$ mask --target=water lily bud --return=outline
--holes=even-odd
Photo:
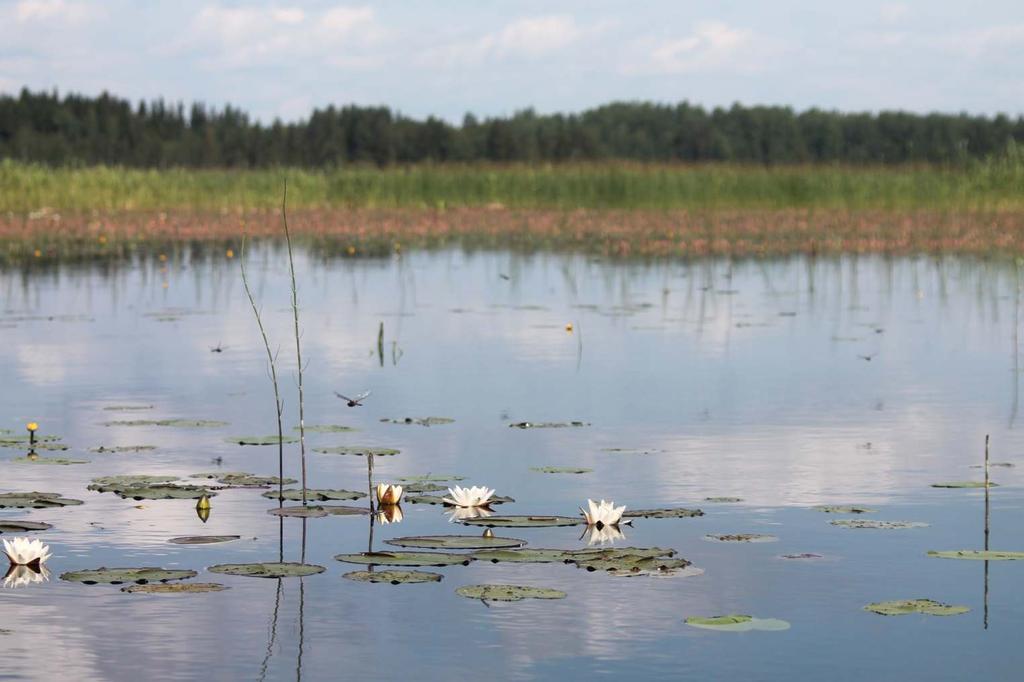
[[[39,429],[38,423],[34,422],[30,422],[26,424],[26,427],[29,432],[34,432]]]

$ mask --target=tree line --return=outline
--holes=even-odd
[[[851,113],[813,109],[798,112],[788,107],[738,105],[710,110],[688,103],[616,102],[574,114],[539,114],[528,108],[507,117],[478,118],[468,113],[458,126],[432,116],[420,121],[383,107],[346,106],[317,109],[302,122],[261,124],[239,109],[158,101],[136,103],[104,93],[96,97],[24,90],[17,95],[0,95],[0,158],[56,165],[101,164],[137,167],[334,167],[349,164],[400,164],[420,162],[554,162],[616,160],[648,162],[732,162],[766,164],[837,162],[856,164],[959,163],[988,157],[1024,140],[1024,116],[973,116],[965,114],[916,114],[898,111]]]

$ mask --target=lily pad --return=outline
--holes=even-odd
[[[367,446],[334,446],[336,447],[314,448],[314,452],[325,454],[335,454],[361,456],[371,455],[376,456],[393,456],[399,454],[400,450],[396,449]]]
[[[408,584],[435,582],[439,582],[443,579],[443,575],[431,572],[419,571],[386,570],[384,571],[357,571],[346,573],[342,576],[350,580],[373,583]]]
[[[0,493],[0,508],[33,508],[37,509],[81,505],[83,501],[64,497],[60,494],[43,492],[14,492],[10,493]]]
[[[284,485],[288,485],[296,483],[297,479],[287,478],[281,479],[275,476],[264,476],[251,474],[243,472],[225,472],[220,474],[193,474],[190,478],[214,478],[220,483],[226,486],[236,488],[264,488],[269,486]]]
[[[523,421],[525,422],[511,423],[508,427],[521,429],[544,428],[558,428],[581,427],[589,426],[591,424],[580,421],[556,422],[533,422]]]
[[[33,445],[29,446],[27,442],[22,442],[16,443],[0,441],[0,447],[23,450],[29,448],[35,451],[66,451],[70,449],[69,445],[58,442],[38,442]]]
[[[427,426],[441,425],[453,423],[455,420],[451,418],[429,416],[431,417],[415,418],[411,417],[401,418],[384,418],[380,419],[381,422],[395,424],[403,424]]]
[[[142,411],[154,409],[154,405],[145,405],[141,404],[139,405],[117,405],[107,406],[103,408],[106,411]]]
[[[427,536],[403,537],[386,540],[387,544],[394,546],[427,549],[488,549],[521,547],[526,544],[525,540],[493,536],[439,535],[441,536]]]
[[[465,480],[464,476],[433,474],[427,474],[423,475],[416,475],[401,477],[397,480],[402,483],[418,483],[437,482],[460,481]]]
[[[623,518],[655,518],[659,519],[670,518],[684,518],[699,517],[704,515],[703,511],[699,509],[681,508],[661,508],[657,509],[642,509],[628,510],[623,513]]]
[[[456,593],[466,598],[490,601],[512,602],[527,599],[562,599],[566,597],[566,593],[555,589],[514,585],[486,584],[484,585],[470,585],[457,588]]]
[[[124,420],[103,422],[103,426],[123,426],[127,427],[142,426],[155,426],[185,428],[213,428],[227,426],[228,422],[213,420],[168,419],[156,420],[150,420],[141,419],[137,420]]]
[[[905,521],[883,521],[863,519],[841,519],[828,522],[832,525],[849,528],[866,529],[904,529],[928,527],[929,524],[923,522]]]
[[[344,554],[335,555],[335,559],[343,562],[361,564],[416,567],[433,566],[448,566],[460,564],[467,565],[474,560],[472,555],[434,552],[374,552],[372,553]]]
[[[171,538],[168,542],[181,545],[198,545],[222,543],[240,539],[239,535],[205,535],[203,536],[188,536]]]
[[[128,568],[110,568],[102,567],[97,569],[67,572],[60,576],[61,580],[72,582],[80,582],[86,584],[112,584],[133,583],[144,584],[152,582],[164,582],[191,578],[197,575],[196,571],[186,570],[165,569],[154,567]]]
[[[336,516],[364,516],[369,515],[369,510],[363,507],[348,506],[340,505],[321,505],[319,508],[323,510],[327,515]]]
[[[781,631],[791,628],[788,622],[777,619],[761,619],[746,615],[739,615],[734,614],[729,615],[706,617],[687,617],[684,622],[688,625],[699,628],[722,631],[741,632],[758,630],[765,631]]]
[[[326,511],[320,506],[304,506],[299,505],[295,506],[289,506],[270,509],[267,513],[273,515],[284,517],[309,518],[322,518],[328,515]]]
[[[591,473],[594,469],[579,467],[569,467],[546,466],[542,467],[531,467],[530,470],[536,472],[551,474],[582,474]]]
[[[950,551],[928,551],[928,556],[939,558],[994,561],[1005,560],[1024,560],[1024,552],[1020,551],[976,550],[954,550]]]
[[[30,434],[18,434],[16,435],[8,435],[0,436],[0,446],[5,447],[19,447],[30,444]],[[61,440],[61,436],[49,434],[45,435],[36,434],[34,441],[36,445],[44,443],[50,443]]]
[[[850,514],[876,513],[877,510],[869,508],[857,506],[826,506],[825,505],[812,507],[813,510],[825,513]]]
[[[181,583],[177,584],[145,584],[128,586],[121,588],[122,592],[132,593],[161,594],[202,593],[216,592],[228,589],[228,587],[218,583]]]
[[[366,493],[339,489],[306,489],[307,500],[316,501],[341,500],[355,500],[366,497]],[[286,489],[280,493],[276,490],[269,490],[263,493],[262,496],[271,499],[279,499],[289,501],[298,501],[302,500],[302,489]]]
[[[743,502],[742,498],[736,497],[722,496],[717,497],[705,497],[704,500],[705,502],[714,503],[734,503]]]
[[[114,476],[97,478],[89,485],[87,489],[102,492],[112,492],[125,499],[144,500],[173,499],[198,499],[204,496],[211,497],[218,493],[201,486],[171,483],[177,478],[173,476],[141,475],[130,475],[128,476]]]
[[[305,425],[303,429],[307,432],[318,433],[336,433],[353,432],[359,430],[353,427],[342,425],[320,424],[315,424],[313,425]],[[298,431],[300,430],[297,425],[293,430]]]
[[[585,523],[582,518],[574,517],[535,515],[510,515],[508,516],[495,516],[466,519],[460,521],[467,525],[494,527],[528,528],[541,527],[573,526]]]
[[[931,487],[938,488],[951,488],[955,489],[976,488],[984,488],[985,484],[984,481],[953,481],[951,482],[943,482],[931,484]],[[989,481],[988,487],[998,487],[998,484]]]
[[[100,446],[89,449],[89,452],[98,453],[135,453],[156,450],[157,446],[147,445],[122,445],[120,446]]]
[[[402,503],[417,504],[442,505],[447,505],[442,496],[426,495],[407,495],[402,498]],[[507,496],[495,496],[489,499],[487,506],[515,502],[515,499]]]
[[[48,523],[14,519],[0,518],[0,534],[5,533],[18,533],[23,532],[44,531],[53,527]]]
[[[872,603],[865,606],[864,610],[887,616],[904,615],[916,613],[939,616],[948,616],[959,615],[970,611],[970,607],[948,605],[928,599],[914,599],[912,600],[900,600]]]
[[[774,542],[779,539],[775,536],[766,534],[746,533],[741,534],[708,534],[704,536],[704,539],[717,542],[732,542],[757,543]]]
[[[659,558],[632,556],[619,556],[615,557],[578,560],[574,562],[580,568],[591,572],[598,571],[604,571],[617,575],[629,574],[638,575],[646,575],[686,568],[692,563],[685,559]]]
[[[505,562],[514,563],[564,563],[573,560],[574,550],[548,549],[490,549],[474,552],[471,556],[480,561],[489,561],[493,563]]]
[[[113,492],[120,489],[124,489],[132,487],[143,487],[148,485],[169,483],[177,480],[177,476],[153,475],[122,475],[120,476],[108,476],[93,479],[87,489],[102,492]]]
[[[232,444],[256,446],[262,446],[277,445],[280,438],[276,435],[269,436],[241,436],[225,437],[224,441]],[[298,442],[298,438],[290,436],[283,436],[280,440],[281,443],[288,444]]]
[[[302,577],[310,576],[324,572],[325,568],[317,565],[287,562],[283,563],[269,562],[263,563],[222,564],[209,567],[208,570],[213,573],[240,576],[266,578]]]
[[[807,560],[820,559],[824,558],[821,554],[809,553],[805,552],[805,553],[790,554],[786,554],[780,555],[780,558],[794,560]]]
[[[425,494],[429,493],[447,491],[448,486],[435,483],[425,482],[418,482],[416,483],[404,483],[403,487],[405,495],[414,494]]]
[[[63,466],[81,464],[89,464],[90,460],[81,460],[64,458],[31,456],[13,458],[11,461],[15,463],[46,465],[56,465]]]

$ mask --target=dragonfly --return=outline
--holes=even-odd
[[[220,342],[215,346],[210,348],[210,351],[216,353],[221,353],[228,348]]]
[[[362,402],[372,393],[368,390],[351,398],[344,395],[336,391],[335,394],[339,399],[346,401],[348,407],[362,406]]]

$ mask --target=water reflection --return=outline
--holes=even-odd
[[[211,469],[277,474],[277,448],[238,447],[224,438],[275,431],[262,348],[233,263],[172,255],[166,272],[144,260],[122,269],[60,268],[37,274],[0,272],[1,318],[9,362],[0,365],[2,427],[16,429],[35,419],[72,446],[67,456],[90,464],[63,466],[14,461],[24,450],[0,450],[0,489],[58,492],[86,503],[75,510],[0,510],[2,515],[48,522],[55,572],[109,565],[158,565],[201,570],[216,563],[296,558],[329,567],[320,577],[266,581],[227,577],[230,590],[197,598],[126,595],[113,588],[52,581],[43,589],[2,590],[6,675],[21,679],[46,674],[92,679],[123,678],[155,658],[165,679],[333,677],[342,658],[350,675],[378,675],[381,664],[431,679],[450,673],[452,659],[517,678],[642,674],[652,677],[780,676],[786,671],[842,677],[966,677],[984,665],[1002,674],[1024,664],[1014,641],[1024,624],[1024,595],[1015,588],[1019,566],[984,562],[980,589],[976,566],[926,558],[928,549],[972,546],[998,529],[997,549],[1024,546],[1020,466],[992,472],[1000,487],[982,492],[935,490],[930,482],[968,478],[988,432],[994,459],[1015,461],[1024,447],[1018,428],[1020,266],[984,260],[885,257],[732,262],[612,263],[574,256],[446,251],[379,261],[299,260],[308,422],[352,426],[355,433],[308,433],[310,487],[368,490],[370,516],[297,520],[271,516],[259,490],[220,490],[205,525],[187,501],[136,502],[85,490],[90,478],[118,474],[188,475]],[[588,533],[582,543],[672,547],[707,573],[691,578],[615,578],[562,565],[473,564],[441,569],[443,583],[390,586],[343,581],[334,554],[370,550],[398,534],[478,533],[457,525],[458,515],[488,512],[426,505],[375,506],[372,483],[438,471],[494,482],[517,499],[507,513],[576,514],[576,501],[600,495],[631,507],[701,506],[704,518],[637,521],[626,537]],[[286,263],[273,247],[259,246],[247,254],[253,290],[273,339],[286,341],[290,322]],[[972,606],[974,613],[940,623],[881,621],[859,609],[872,600],[922,596]],[[682,617],[731,612],[786,619],[793,630],[735,640],[682,627]],[[879,518],[924,520],[930,528],[893,533],[835,529],[810,504],[860,504],[881,508]],[[452,595],[458,585],[506,582],[563,589],[570,596],[557,604],[477,604]],[[222,419],[224,429],[103,426],[119,417],[106,407],[153,404],[145,418]],[[522,530],[530,547],[580,547],[578,528]],[[777,544],[737,546],[700,541],[707,532],[763,532],[769,523]],[[296,425],[292,359],[280,356],[286,434]],[[396,457],[363,458],[314,451],[352,444],[401,449]],[[223,546],[173,546],[166,539],[200,532],[243,536]],[[344,408],[332,392],[354,386],[372,388],[374,399],[358,410]],[[455,423],[425,427],[380,423],[381,417],[450,416]],[[518,417],[547,422],[586,421],[585,428],[509,429]],[[546,465],[593,469],[579,476],[537,474]],[[89,448],[153,444],[156,450],[90,453]],[[824,554],[828,562],[785,561],[778,554]],[[930,653],[941,647],[963,654],[940,664]],[[285,476],[297,474],[295,450],[285,450]],[[720,495],[744,498],[737,505],[701,502]]]

